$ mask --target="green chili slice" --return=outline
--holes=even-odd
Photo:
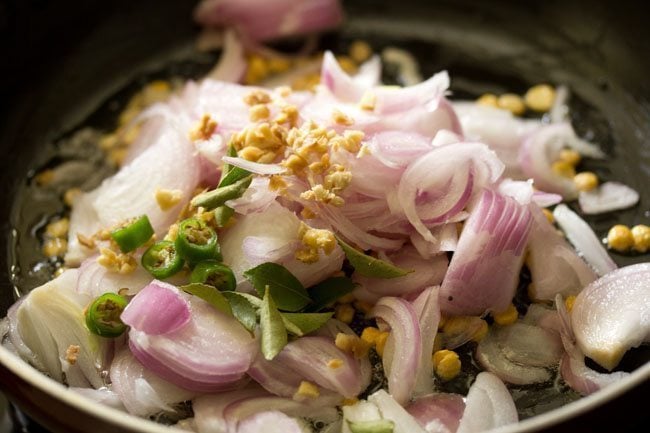
[[[162,240],[156,243],[147,249],[143,255],[141,261],[143,267],[152,275],[158,279],[165,279],[175,274],[181,270],[184,264],[184,261],[175,246],[174,242]]]
[[[221,291],[234,291],[236,287],[236,280],[234,274],[231,269],[227,266],[214,260],[208,260],[200,262],[196,265],[191,274],[190,279],[191,283],[199,283],[209,285],[214,287]]]
[[[141,246],[149,240],[154,233],[153,227],[152,227],[147,215],[143,215],[129,222],[129,223],[111,232],[111,236],[118,245],[122,252],[127,253],[132,251]]]
[[[105,293],[94,300],[86,310],[85,315],[86,325],[91,332],[102,337],[118,337],[126,330],[127,326],[121,321],[120,316],[127,304],[127,300],[123,297],[114,293]]]
[[[176,248],[179,254],[191,264],[194,264],[204,260],[214,259],[220,257],[220,252],[216,232],[205,224],[205,222],[196,218],[188,218],[180,223],[178,234],[175,243]]]

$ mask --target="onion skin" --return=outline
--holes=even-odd
[[[650,340],[650,263],[642,263],[618,269],[607,274],[589,285],[577,296],[571,314],[571,324],[578,345],[582,352],[606,369],[611,370],[618,364],[627,350]]]
[[[528,208],[519,204],[512,198],[503,196],[491,190],[485,190],[465,225],[460,237],[458,247],[451,261],[440,291],[441,310],[445,313],[455,315],[481,315],[488,311],[503,311],[508,307],[515,293],[523,260],[523,254],[532,222],[532,217]],[[498,274],[493,271],[499,269]]]

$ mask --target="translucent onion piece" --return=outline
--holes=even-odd
[[[222,159],[224,163],[241,168],[248,171],[252,173],[263,175],[270,175],[279,174],[283,173],[286,169],[278,164],[265,164],[249,161],[239,157],[234,157],[224,156]]]
[[[517,385],[524,385],[547,382],[551,379],[551,374],[546,368],[534,366],[536,362],[532,357],[528,360],[528,364],[522,364],[509,359],[506,352],[508,342],[503,334],[503,328],[490,329],[487,336],[482,339],[477,348],[476,357],[479,363],[488,371],[499,377],[503,381]],[[520,361],[521,357],[514,356],[512,349],[510,349],[510,356]],[[546,340],[541,340],[541,344],[546,344]],[[554,344],[556,340],[549,340]],[[541,350],[544,350],[543,345]]]
[[[37,356],[25,343],[22,338],[18,329],[18,322],[17,313],[20,306],[27,297],[23,296],[16,301],[9,309],[7,313],[7,317],[0,322],[2,329],[0,329],[0,335],[3,346],[23,359],[41,371],[46,371],[46,369]]]
[[[421,334],[421,356],[417,371],[414,393],[416,396],[431,393],[433,390],[433,365],[430,354],[433,353],[433,345],[437,333],[440,320],[439,293],[439,286],[424,289],[413,304],[417,312]]]
[[[497,180],[503,171],[503,165],[488,147],[480,143],[459,143],[436,148],[418,159],[407,168],[399,183],[397,194],[402,212],[417,231],[427,240],[431,242],[436,241],[424,223],[446,223],[464,208],[474,192],[492,184]]]
[[[389,394],[384,390],[379,390],[368,397],[368,401],[376,405],[379,409],[383,419],[391,420],[394,424],[394,433],[425,433],[425,431],[420,425],[416,419],[412,416]]]
[[[417,369],[420,363],[422,353],[421,332],[418,317],[412,305],[402,298],[384,297],[378,302],[370,313],[371,317],[375,317],[381,319],[387,323],[391,330],[389,340],[393,340],[394,348],[391,358],[391,365],[388,377],[388,390],[395,400],[401,404],[405,404],[410,398],[415,386],[417,375]]]
[[[589,395],[597,391],[621,380],[630,375],[630,373],[620,371],[607,374],[600,373],[586,366],[583,356],[572,357],[567,352],[563,357],[560,363],[560,372],[564,381],[574,390],[584,396]]]
[[[360,401],[352,405],[346,405],[342,407],[343,417],[343,423],[341,433],[352,433],[348,423],[353,422],[360,422],[377,421],[382,419],[381,413],[379,411],[378,407],[374,404],[361,399]]]
[[[223,50],[218,62],[208,74],[207,77],[211,79],[232,82],[239,82],[243,79],[246,72],[247,66],[243,45],[234,31],[230,30],[225,32],[224,39]]]
[[[575,199],[579,193],[572,179],[555,173],[551,168],[553,162],[559,159],[560,152],[566,146],[575,146],[579,141],[570,123],[559,123],[541,127],[532,133],[524,140],[519,152],[519,162],[525,176],[530,177],[534,180],[536,188],[548,192],[560,194],[567,200]]]
[[[79,265],[94,252],[82,245],[77,238],[79,234],[89,237],[98,231],[101,227],[97,213],[92,204],[99,193],[95,189],[92,193],[83,193],[74,200],[70,216],[70,223],[68,233],[68,248],[64,257],[66,265],[74,267]]]
[[[88,388],[80,388],[72,387],[68,389],[88,399],[113,408],[124,411],[125,407],[117,394],[106,386],[98,389]]]
[[[571,313],[571,322],[577,343],[584,354],[609,370],[613,369],[619,362],[627,350],[650,340],[650,262],[625,267],[611,272],[590,284],[578,295]]]
[[[547,219],[536,205],[531,204],[529,208],[534,220],[531,230],[528,249],[529,253],[527,263],[531,272],[532,286],[529,290],[533,298],[537,300],[554,300],[557,293],[565,296],[574,295],[580,292],[582,288],[596,279],[597,275],[586,262],[579,257],[574,250]]]
[[[568,239],[587,262],[592,266],[600,277],[616,269],[618,267],[611,258],[591,228],[582,218],[572,211],[565,204],[560,204],[554,209],[553,214],[557,223],[565,233]]]
[[[518,422],[518,413],[512,398],[508,390],[498,377],[488,372],[483,372],[478,374],[475,381],[472,385],[467,396],[465,410],[457,431],[459,433],[465,433],[480,432],[497,428],[506,425]]]
[[[279,411],[265,411],[253,415],[239,422],[236,433],[257,433],[261,432],[270,433],[304,433],[305,431],[300,423],[294,418],[292,418]]]
[[[447,393],[436,393],[422,396],[416,399],[406,407],[406,411],[414,417],[418,422],[427,432],[454,433],[457,431],[461,418],[465,409],[465,402],[462,395]]]
[[[443,312],[456,315],[481,315],[488,311],[503,311],[508,307],[515,293],[523,260],[523,254],[532,222],[532,218],[528,208],[517,203],[514,199],[502,196],[492,190],[485,190],[466,223],[460,237],[458,247],[450,263],[449,268],[441,287],[441,308]]]
[[[234,27],[249,38],[256,41],[263,41],[280,37],[315,32],[329,29],[337,26],[342,21],[342,10],[338,0],[313,0],[296,3],[291,0],[278,0],[271,2],[263,0],[242,1],[236,0],[203,0],[197,7],[194,13],[195,19],[204,26],[219,26]]]
[[[271,191],[269,188],[269,179],[267,178],[256,177],[252,180],[251,184],[247,189],[242,196],[236,199],[226,201],[226,205],[234,209],[239,214],[246,215],[252,213],[260,213],[264,211],[274,202],[278,195],[277,191]]]
[[[196,393],[178,387],[162,379],[145,368],[135,358],[128,349],[124,348],[115,356],[110,369],[110,378],[113,390],[128,412],[138,416],[144,417],[162,412],[174,412],[174,405],[191,399],[196,396]]]
[[[617,210],[630,208],[638,203],[639,199],[639,193],[625,184],[614,182],[605,182],[594,190],[585,192],[580,192],[578,199],[582,212],[586,214],[599,214]]]
[[[90,333],[85,324],[84,310],[92,298],[76,292],[78,273],[77,269],[70,269],[51,281],[31,291],[20,305],[16,313],[16,326],[21,339],[38,360],[38,364],[55,380],[63,381],[64,375],[69,386],[100,388],[104,383],[101,372],[105,367],[112,352],[112,341]],[[66,353],[71,344],[79,346],[79,352],[75,364],[68,363]]]
[[[186,325],[190,320],[190,309],[188,301],[184,298],[175,286],[160,281],[154,280],[139,292],[128,304],[121,316],[122,321],[133,329],[142,332],[151,336],[167,334],[178,330]]]
[[[138,360],[147,368],[166,380],[191,391],[205,392],[226,389],[238,386],[240,381],[255,357],[258,345],[242,325],[235,319],[217,310],[199,298],[193,297],[189,299],[192,315],[191,320],[183,327],[164,335],[150,335],[132,328],[129,333],[131,350]],[[152,308],[143,314],[153,315],[162,321],[170,320],[164,316],[165,311],[159,311]]]
[[[202,395],[193,400],[192,405],[194,416],[194,422],[199,433],[228,433],[228,427],[223,413],[225,408],[233,403],[245,399],[260,396],[268,396],[267,392],[256,386],[250,386],[242,389],[215,394]]]
[[[335,391],[347,398],[355,397],[364,390],[359,364],[353,357],[339,349],[331,338],[314,336],[305,336],[291,342],[276,356],[275,361],[286,368],[314,383],[329,390]],[[335,370],[327,365],[333,359],[339,359],[343,361],[343,365]]]
[[[135,294],[151,282],[153,278],[145,269],[139,266],[132,272],[128,274],[123,274],[112,272],[97,262],[97,256],[93,256],[83,261],[79,269],[79,276],[77,284],[77,291],[88,295],[94,298],[108,292],[117,293],[122,289],[128,289],[127,294]]]

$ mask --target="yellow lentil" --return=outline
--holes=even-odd
[[[518,116],[524,114],[526,109],[525,105],[521,97],[518,95],[510,93],[505,93],[507,94],[500,95],[497,100],[497,106],[502,109],[508,110],[513,114]]]
[[[518,313],[514,305],[510,304],[508,308],[505,311],[493,313],[491,314],[495,322],[496,323],[503,326],[513,324],[517,321],[518,317]]]
[[[590,191],[594,189],[598,186],[598,179],[596,175],[592,172],[582,172],[577,174],[574,178],[574,182],[576,186],[579,191]]]
[[[634,240],[634,244],[633,248],[638,252],[642,253],[646,253],[650,248],[650,228],[646,225],[637,225],[631,228],[631,232]]]
[[[479,97],[476,101],[476,103],[480,105],[494,107],[498,107],[498,99],[496,95],[488,93],[486,93]]]
[[[561,150],[559,155],[559,159],[573,166],[577,166],[580,162],[581,160],[581,156],[577,151],[570,149],[564,149],[562,150]]]
[[[612,227],[609,231],[607,237],[607,242],[609,247],[616,251],[623,252],[628,251],[634,244],[634,238],[632,233],[630,229],[625,225],[619,224]]]
[[[540,84],[530,88],[526,93],[524,97],[525,103],[529,109],[539,112],[546,112],[551,109],[555,100],[555,90],[552,86],[545,84]]]
[[[453,351],[444,349],[438,351],[433,354],[432,359],[436,375],[444,381],[451,380],[459,374],[461,369],[461,362],[457,353]]]

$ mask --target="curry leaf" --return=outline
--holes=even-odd
[[[248,279],[261,296],[264,294],[267,286],[279,309],[292,312],[299,311],[311,302],[307,291],[296,277],[283,266],[275,263],[267,262],[244,272],[244,277]]]
[[[260,311],[261,347],[262,353],[267,360],[272,360],[284,347],[288,341],[287,331],[283,322],[282,317],[276,306],[272,296],[270,290],[266,288]]]
[[[247,330],[252,331],[254,330],[257,324],[257,311],[261,306],[262,302],[260,299],[250,295],[245,296],[246,294],[230,291],[225,291],[221,293],[229,302],[234,316]],[[251,302],[247,296],[253,298],[258,301],[257,305]]]
[[[230,304],[221,292],[214,287],[209,285],[198,283],[193,283],[188,285],[180,286],[180,289],[190,294],[198,297],[209,303],[211,305],[218,310],[230,315],[233,314]]]
[[[357,250],[345,242],[337,236],[336,239],[343,250],[347,258],[350,263],[360,275],[370,277],[387,279],[405,276],[414,270],[405,270],[385,261],[367,255]]]
[[[308,294],[312,300],[312,304],[308,306],[307,310],[313,312],[318,311],[328,306],[341,297],[351,292],[355,288],[355,283],[350,279],[346,277],[332,277],[313,286],[308,289]]]
[[[328,312],[326,313],[281,313],[287,330],[293,334],[299,336],[313,332],[322,327],[332,316],[334,312]],[[287,322],[291,323],[292,327],[286,326]],[[298,332],[293,331],[293,327],[297,328]]]

